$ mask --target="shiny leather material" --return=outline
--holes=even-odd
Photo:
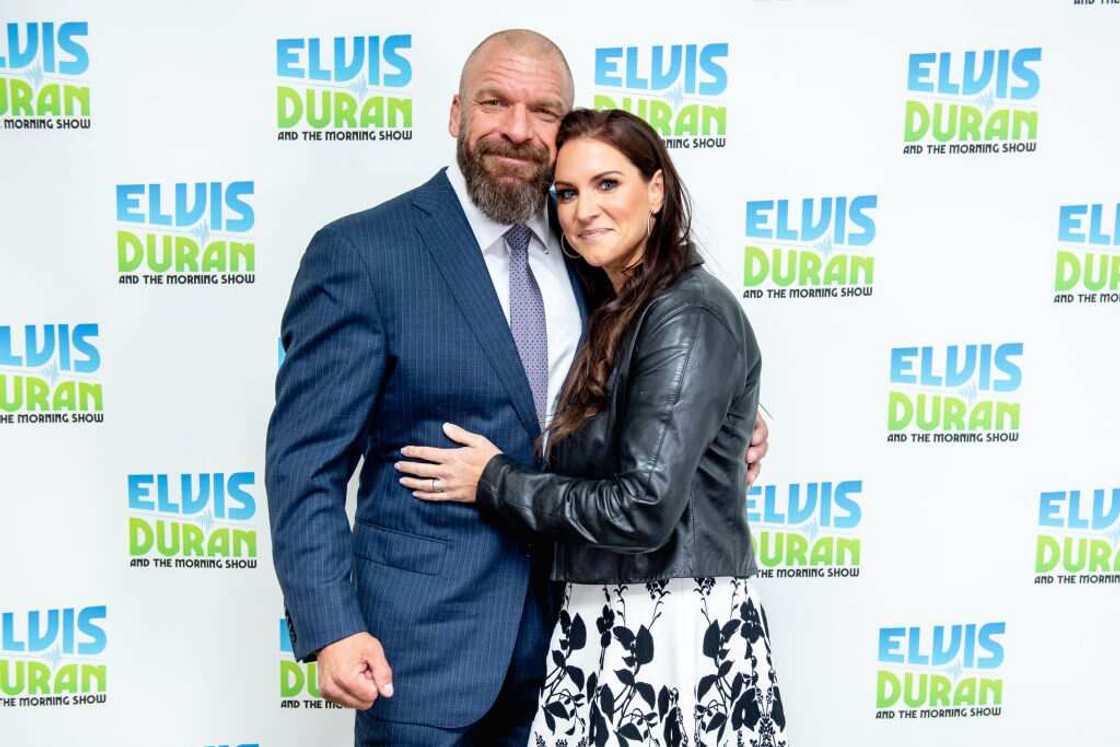
[[[607,386],[608,406],[552,450],[550,472],[542,472],[499,453],[486,465],[476,493],[480,511],[496,513],[514,532],[542,534],[556,541],[553,580],[583,583],[628,583],[676,577],[753,575],[757,570],[745,508],[745,457],[757,411],[761,365],[758,343],[735,295],[696,263],[644,309],[623,342]]]

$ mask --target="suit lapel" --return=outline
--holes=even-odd
[[[475,336],[509,395],[516,411],[532,438],[536,438],[540,431],[530,386],[514,342],[508,322],[503,312],[480,249],[456,195],[442,170],[426,184],[414,193],[413,204],[426,214],[426,219],[417,222],[417,227],[426,248],[431,254]]]

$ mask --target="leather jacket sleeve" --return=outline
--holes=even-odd
[[[620,435],[618,472],[600,479],[583,479],[536,471],[499,454],[489,461],[480,479],[476,498],[481,510],[494,510],[516,528],[536,532],[565,543],[591,545],[620,553],[638,554],[656,550],[669,540],[690,499],[690,487],[701,457],[720,429],[732,400],[745,387],[745,368],[738,360],[745,353],[723,321],[704,306],[688,305],[667,309],[652,309],[642,320],[629,370],[626,374],[623,421],[617,427]]]

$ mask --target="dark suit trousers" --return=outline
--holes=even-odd
[[[448,729],[423,725],[382,721],[360,711],[356,717],[355,747],[525,747],[529,742],[530,729],[537,707],[539,693],[544,682],[548,649],[558,603],[558,586],[547,580],[546,570],[535,562],[534,572],[529,584],[517,638],[505,679],[495,702],[477,723],[458,729]],[[463,688],[474,687],[474,682],[461,682]]]

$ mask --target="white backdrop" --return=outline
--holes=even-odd
[[[768,611],[793,745],[1116,745],[1120,737],[1113,687],[1120,651],[1114,623],[1120,611],[1120,415],[1114,393],[1120,304],[1077,284],[1063,302],[1055,278],[1059,250],[1112,270],[1105,292],[1120,284],[1120,148],[1116,61],[1120,5],[1052,0],[1013,3],[780,0],[702,4],[573,2],[517,10],[506,3],[282,3],[101,4],[4,0],[0,41],[0,378],[3,538],[0,542],[0,743],[7,745],[293,745],[350,743],[352,714],[315,706],[279,634],[282,603],[272,568],[263,478],[264,430],[272,404],[280,314],[304,246],[318,226],[418,185],[454,156],[446,119],[462,61],[475,43],[497,28],[525,26],[548,34],[568,53],[581,106],[601,95],[649,98],[676,115],[690,104],[725,108],[721,147],[672,150],[696,205],[696,232],[714,270],[743,300],[764,352],[763,401],[772,418],[771,453],[746,504],[761,545],[803,550],[772,560],[759,586]],[[307,88],[308,82],[278,75],[278,39],[318,40],[327,72],[334,38],[378,36],[379,74],[328,86],[359,103],[370,95],[412,100],[409,140],[346,141],[279,138],[277,87]],[[142,275],[194,275],[118,266],[118,232],[254,245],[239,284],[220,284],[233,267],[209,266],[217,284],[150,284]],[[914,402],[952,398],[970,414],[990,399],[1019,410],[1015,442],[945,443],[943,422],[929,440],[888,441],[890,392]],[[800,251],[824,267],[843,254],[874,258],[873,277],[850,286],[795,283],[779,298],[773,278],[745,286],[747,247]],[[697,82],[727,81],[715,95],[694,94],[684,75],[656,91],[625,93],[601,81],[649,76],[657,45],[667,66],[676,44],[713,54]],[[905,139],[907,100],[978,118],[977,139]],[[928,695],[909,705],[877,690],[905,674],[949,684],[949,711]],[[831,230],[805,241],[801,201],[807,197],[817,221],[827,200],[852,206],[842,242]],[[88,88],[88,111],[77,110],[78,128],[56,126],[50,85]],[[998,112],[1009,107],[1038,119],[1033,139],[1003,140]],[[1005,49],[1007,77],[969,93],[964,78]],[[195,184],[217,182],[221,219],[190,217]],[[100,422],[77,423],[68,388],[101,395]],[[140,542],[160,521],[191,539],[162,554]],[[991,370],[951,376],[970,356],[1011,344]],[[1059,563],[1038,565],[1039,535],[1071,546]],[[793,289],[863,287],[859,296],[793,297]],[[223,565],[237,553],[254,568],[180,567],[199,554]],[[49,392],[47,410],[71,422],[33,422],[37,387]],[[968,681],[987,680],[988,710],[974,714]],[[298,44],[290,68],[307,67],[310,43]],[[175,222],[175,184],[186,184],[180,227]],[[962,145],[993,144],[998,152],[953,153]],[[1031,142],[1032,151],[1001,153],[1004,142]],[[798,510],[828,491],[828,510]],[[26,61],[30,33],[42,43]]]

